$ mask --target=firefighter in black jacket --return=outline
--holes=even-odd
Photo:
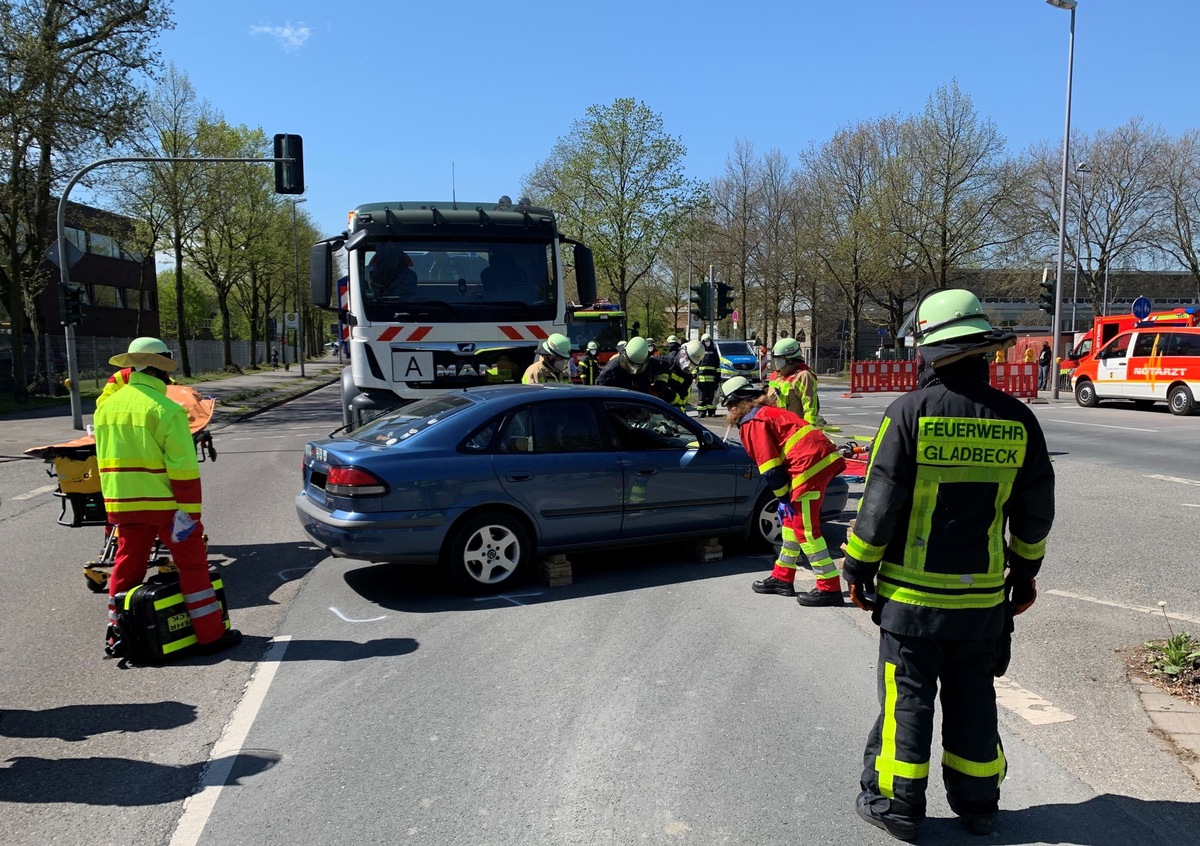
[[[951,808],[973,834],[992,832],[1007,764],[998,732],[994,678],[1005,671],[1012,618],[1036,600],[1035,582],[1054,515],[1054,476],[1043,434],[1028,405],[989,386],[987,355],[1012,345],[1015,336],[991,330],[976,296],[965,290],[938,290],[917,304],[914,335],[918,348],[918,387],[890,404],[877,436],[858,514],[847,541],[843,571],[854,603],[870,613],[880,629],[879,682],[881,713],[868,738],[856,810],[863,819],[902,840],[913,840],[925,815],[935,700],[940,680],[942,708],[942,776]]]
[[[715,399],[720,368],[720,356],[710,335],[706,332],[700,338],[704,351],[697,368],[697,382],[699,394],[699,402],[697,408],[699,417],[715,417],[716,411]]]
[[[601,368],[598,356],[598,344],[594,340],[587,344],[586,353],[578,360],[577,367],[581,385],[596,385]]]

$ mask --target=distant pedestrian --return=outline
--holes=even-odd
[[[1039,390],[1048,390],[1053,356],[1049,344],[1044,341],[1038,357],[1039,371]]]
[[[279,363],[279,352],[277,348],[273,347],[270,354],[271,365],[273,369],[278,369]]]

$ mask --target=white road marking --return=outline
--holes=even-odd
[[[1165,609],[1135,605],[1081,595],[1065,591],[1051,589],[1044,592],[1049,594],[1092,603],[1146,614],[1159,615],[1163,614]],[[1167,617],[1176,621],[1187,622],[1200,625],[1200,618],[1195,617],[1170,611],[1165,611]]]
[[[247,736],[272,682],[291,636],[281,636],[273,639],[272,644],[248,685],[245,693],[223,731],[221,737],[211,750],[208,764],[202,775],[198,790],[185,800],[180,818],[169,842],[169,846],[193,846],[198,842]]]
[[[267,435],[260,435],[252,437],[244,437],[232,438],[226,439],[232,441],[240,441],[253,440],[257,441],[269,439],[291,438],[295,435],[277,435],[273,436]]]
[[[481,597],[476,598],[475,601],[478,602],[500,599],[506,600],[515,605],[522,606],[525,604],[517,600],[519,598],[530,597],[534,597],[542,595],[542,591],[529,593],[510,595],[506,594]]]
[[[1187,485],[1200,486],[1200,480],[1186,479],[1188,478],[1154,474],[1156,475],[1146,475],[1145,478],[1173,482]]]
[[[1063,420],[1051,417],[1044,417],[1048,422],[1075,425],[1089,426],[1139,432],[1156,433],[1160,430],[1096,423],[1070,420]]]
[[[1063,711],[1031,691],[1023,689],[1007,676],[1001,676],[995,680],[996,702],[1034,725],[1044,725],[1076,720],[1075,716]]]
[[[21,495],[10,497],[11,501],[23,500],[27,500],[43,494],[57,490],[58,486],[57,483],[40,487]]]
[[[330,610],[345,622],[358,623],[381,621],[387,618],[386,615],[371,618],[353,619],[348,617],[336,607],[330,606]]]
[[[1200,508],[1200,504],[1182,503],[1183,506],[1187,507],[1191,507]]]

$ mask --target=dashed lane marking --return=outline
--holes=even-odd
[[[1044,593],[1066,598],[1142,613],[1156,615],[1165,614],[1170,619],[1200,625],[1200,618],[1167,610],[1163,608],[1143,606],[1081,595],[1066,591],[1051,589]]]
[[[262,705],[290,640],[290,636],[275,637],[262,663],[258,667],[234,713],[210,753],[209,760],[196,791],[185,800],[182,813],[169,842],[169,846],[194,846],[198,843],[223,788],[228,780],[239,752],[243,746],[256,716]]]
[[[57,490],[58,486],[53,484],[40,487],[23,494],[11,497],[9,498],[14,501],[31,499],[40,495]]]
[[[1156,429],[1151,429],[1098,423],[1081,421],[1066,420],[1050,417],[1043,418],[1047,422],[1071,425],[1088,426],[1138,432],[1155,433],[1160,431]]]
[[[1007,676],[1001,676],[995,680],[996,702],[1034,725],[1045,725],[1076,720],[1075,716],[1063,711],[1031,691],[1023,689]]]
[[[1194,486],[1200,486],[1200,480],[1195,480],[1181,477],[1153,474],[1155,475],[1145,475],[1144,478],[1165,481]]]

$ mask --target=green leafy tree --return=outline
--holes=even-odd
[[[127,138],[141,125],[143,95],[137,84],[156,67],[158,59],[151,42],[171,23],[166,0],[0,0],[0,283],[0,294],[13,323],[13,374],[18,393],[23,396],[30,382],[20,338],[23,319],[34,335],[33,382],[38,380],[42,357],[36,353],[46,327],[46,316],[39,312],[39,294],[50,280],[38,271],[56,210],[54,194],[74,172],[122,139]]]
[[[704,201],[703,184],[686,176],[683,165],[686,149],[680,139],[666,134],[662,118],[640,102],[624,97],[607,106],[591,105],[585,118],[574,123],[570,134],[559,139],[547,159],[537,165],[525,181],[525,191],[560,214],[562,229],[573,234],[593,248],[598,273],[624,308],[634,287],[650,274],[666,241],[683,226],[691,210]]]

